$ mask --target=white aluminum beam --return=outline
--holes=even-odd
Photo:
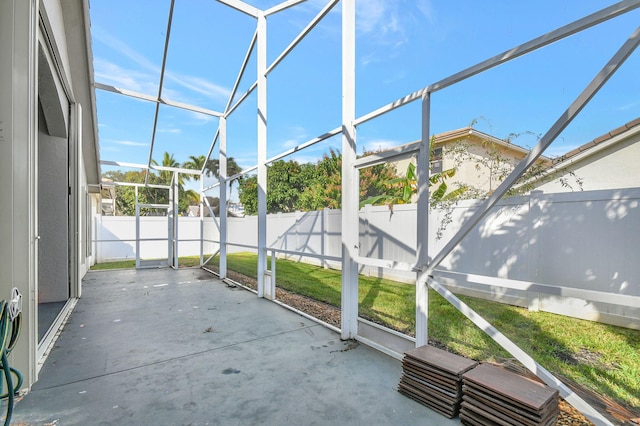
[[[308,0],[289,0],[284,2],[283,2],[264,11],[264,15],[267,17],[270,15],[277,13],[304,2]]]
[[[223,113],[216,111],[196,106],[176,101],[169,100],[161,97],[158,101],[159,103],[174,107],[199,113],[210,116],[219,117],[223,116]]]
[[[157,165],[152,165],[151,164],[150,169],[154,170],[167,171],[180,173],[184,174],[195,175],[199,175],[202,173],[198,170],[190,169],[176,167],[172,167]]]
[[[227,117],[236,110],[248,96],[257,88],[258,84],[256,80],[250,87],[238,100],[238,101],[225,112],[225,116],[227,116]]]
[[[200,192],[199,215],[200,245],[200,267],[203,267],[205,263],[204,258],[204,202],[205,198],[204,185],[204,180],[202,176],[199,182],[200,186]]]
[[[244,58],[239,72],[233,87],[226,106],[225,109],[225,114],[228,114],[231,103],[236,93],[249,61],[251,54],[254,49],[256,41],[257,35],[257,29],[253,35],[246,53]]]
[[[429,279],[429,285],[442,296],[466,317],[521,363],[530,371],[542,380],[549,386],[559,391],[561,397],[577,409],[596,425],[612,425],[608,420],[565,385],[514,343],[457,297],[442,285],[433,279]]]
[[[216,143],[219,137],[220,131],[220,129],[219,125],[213,138],[208,152],[205,158],[205,162],[201,171],[201,175],[204,175],[207,163],[209,160],[214,149]]]
[[[213,219],[214,223],[220,232],[221,225],[220,227],[220,224],[218,218],[216,217],[210,204],[206,196],[203,198],[204,203],[209,211],[210,215]]]
[[[359,235],[359,218],[358,214],[359,198],[359,170],[352,166],[357,157],[355,118],[355,25],[356,21],[355,0],[342,0],[342,173],[342,213],[341,217],[342,263],[341,322],[341,339],[351,339],[357,337],[358,325],[358,269],[355,259],[358,255]]]
[[[361,265],[369,266],[379,268],[383,268],[400,271],[408,272],[415,271],[415,265],[410,263],[394,261],[392,260],[380,259],[362,256],[358,255],[354,255],[353,260]]]
[[[258,221],[258,233],[257,237],[258,247],[257,254],[258,258],[257,265],[257,289],[258,297],[264,297],[265,272],[267,268],[266,260],[267,222],[267,167],[266,163],[267,149],[267,79],[266,75],[267,59],[267,26],[266,17],[259,13],[257,27],[257,146],[257,154],[258,170],[257,174],[258,190],[257,199]]]
[[[133,163],[124,162],[116,161],[101,160],[100,163],[102,165],[108,165],[122,167],[133,168],[137,168],[145,170],[149,170],[149,166],[145,164]]]
[[[297,146],[290,149],[267,160],[268,165],[269,164],[281,159],[292,154],[308,147],[316,144],[339,134],[342,132],[342,127],[338,127],[322,135],[317,137]]]
[[[179,189],[178,182],[180,173],[174,172],[172,176],[171,187],[169,194],[170,196],[170,207],[168,213],[168,263],[172,269],[178,269],[179,267],[178,239],[179,225],[179,208],[178,204],[179,198]]]
[[[171,204],[164,204],[146,203],[141,203],[137,205],[142,208],[151,208],[167,210],[171,207]],[[160,240],[165,240],[165,238],[160,238]]]
[[[534,39],[528,42],[503,52],[431,85],[407,95],[393,102],[383,106],[355,120],[356,126],[362,124],[375,118],[419,99],[426,93],[432,93],[492,68],[555,42],[591,27],[616,17],[640,7],[640,0],[626,0],[615,4]]]
[[[417,211],[416,218],[417,264],[422,266],[416,272],[416,348],[428,344],[428,305],[429,301],[428,294],[428,273],[426,265],[428,258],[429,224],[429,200],[430,194],[429,187],[430,171],[429,167],[430,163],[430,92],[423,95],[421,117],[421,139],[416,163],[417,181]]]
[[[433,84],[424,90],[432,93],[452,85],[496,66],[514,59],[567,37],[633,10],[634,9],[640,7],[640,0],[629,0],[627,1],[622,1],[571,23],[509,50],[503,52],[493,57]]]
[[[221,183],[217,182],[202,190],[205,192],[218,187],[221,185],[219,184]]]
[[[537,159],[541,156],[544,151],[571,122],[575,117],[632,53],[640,42],[640,26],[629,38],[575,100],[559,118],[523,160],[518,164],[507,178],[500,184],[496,190],[462,226],[459,230],[432,260],[429,265],[429,270],[437,268],[444,259],[477,224],[488,214],[490,210]]]
[[[597,291],[579,288],[564,287],[560,286],[541,283],[473,274],[436,269],[431,272],[433,276],[465,281],[471,283],[525,291],[537,292],[550,295],[575,298],[593,301],[600,303],[607,303],[636,308],[640,307],[640,297],[630,295]]]
[[[257,169],[257,166],[252,166],[252,167],[245,169],[240,172],[233,175],[227,178],[228,181],[232,181],[237,179],[246,174]]]
[[[174,167],[169,167],[165,166],[155,165],[148,166],[144,164],[132,163],[121,162],[115,161],[102,160],[99,164],[105,165],[109,165],[121,167],[134,168],[139,168],[145,170],[158,170],[165,171],[178,172],[184,174],[199,175],[203,172],[197,170],[189,169]]]
[[[323,260],[327,260],[331,261],[340,262],[342,257],[333,256],[329,256],[321,254],[301,251],[281,249],[276,248],[272,247],[268,247],[267,252],[284,254],[288,256],[293,256],[313,258]]]
[[[164,49],[163,54],[157,98],[161,100],[165,74],[167,57],[170,37],[175,0],[171,0],[169,15],[167,25]],[[147,165],[151,166],[157,128],[160,104],[161,103],[156,103],[152,132]],[[148,183],[148,174],[145,178],[145,184]]]
[[[120,88],[110,85],[105,84],[98,82],[94,82],[94,88],[122,95],[152,102],[159,102],[158,97],[138,92]]]
[[[284,50],[273,62],[266,70],[267,76],[306,36],[331,10],[340,0],[331,0],[294,39]]]
[[[422,143],[421,141],[417,141],[380,152],[377,152],[358,159],[354,162],[354,167],[359,169],[374,166],[392,161],[395,161],[401,158],[405,158],[419,151]]]
[[[239,178],[242,176],[254,171],[257,170],[258,166],[256,165],[251,167],[244,169],[240,172],[227,178],[227,181],[230,182]],[[220,183],[218,182],[204,189],[203,191],[207,191],[216,187],[220,186]]]
[[[200,113],[211,116],[219,117],[223,115],[223,113],[196,106],[160,98],[142,93],[120,88],[113,86],[97,82],[93,84],[97,90],[98,89],[126,96],[159,104],[164,104],[178,108]]]
[[[227,125],[226,118],[220,118],[219,130],[220,138],[219,161],[219,180],[220,186],[219,197],[220,213],[219,211],[220,223],[220,250],[219,273],[221,279],[225,279],[227,274],[227,243],[228,237],[227,233],[228,229],[227,224],[227,181],[226,177],[227,173]]]
[[[139,201],[138,186],[134,187],[135,203],[135,207],[136,229],[136,237],[135,241],[136,247],[136,264],[135,262],[136,269],[140,268],[140,206],[138,202]]]
[[[163,189],[167,190],[171,188],[170,187],[166,185],[148,184],[140,183],[118,182],[114,182],[111,184],[118,186],[122,186],[139,187],[137,188],[145,187],[159,189]]]
[[[238,0],[215,0],[220,3],[224,4],[236,10],[246,14],[255,18],[258,18],[258,14],[262,11],[242,1]]]

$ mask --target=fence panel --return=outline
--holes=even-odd
[[[451,271],[640,297],[640,267],[637,238],[640,233],[640,188],[547,194],[538,191],[527,197],[512,197],[502,201],[463,241],[442,263],[441,268]],[[623,307],[591,301],[535,293],[448,279],[446,283],[457,292],[532,308],[615,324],[640,328],[640,306]],[[416,205],[403,205],[392,208],[367,206],[360,213],[360,256],[410,263],[415,262],[416,242]],[[341,213],[338,209],[313,212],[269,215],[267,219],[268,245],[273,248],[341,257]],[[135,257],[135,218],[117,217],[102,217],[98,222],[97,262]],[[458,229],[460,225],[478,207],[476,202],[466,201],[458,204],[450,213],[450,221],[443,230],[441,238],[437,238],[437,229],[447,215],[442,211],[430,212],[429,256],[433,256]],[[257,216],[228,219],[229,252],[254,251],[234,244],[257,246]],[[360,273],[414,283],[415,273],[363,266]],[[179,218],[179,239],[199,239],[199,218]],[[212,218],[205,218],[205,239],[219,240],[219,231]],[[184,244],[179,247],[182,256],[199,254],[199,244]],[[339,263],[306,258],[307,262],[339,268]],[[205,252],[210,253],[219,245],[205,242]],[[159,222],[160,232],[166,232],[166,221]],[[155,218],[140,218],[144,221]]]

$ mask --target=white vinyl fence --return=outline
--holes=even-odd
[[[561,290],[545,293],[508,289],[495,285],[479,284],[473,277],[493,277],[574,289],[589,290],[640,297],[640,246],[637,239],[640,234],[640,188],[550,194],[534,193],[530,196],[509,198],[500,203],[445,260],[439,269],[460,273],[455,279],[449,274],[445,281],[453,292],[491,299],[524,307],[640,329],[640,307],[630,303],[624,306],[573,297],[560,296]],[[268,215],[267,242],[270,248],[292,252],[287,258],[338,268],[339,263],[301,257],[300,253],[337,257],[341,257],[341,213],[338,209],[312,212]],[[360,256],[410,263],[415,263],[416,239],[416,205],[397,205],[392,208],[367,206],[360,211]],[[98,262],[135,256],[135,217],[97,217],[97,240],[121,239],[121,242],[97,242],[95,251]],[[433,212],[430,216],[429,252],[432,257],[457,230],[465,217],[471,215],[477,204],[464,201],[452,210],[451,220],[438,240],[436,234],[443,212]],[[257,217],[228,218],[228,252],[252,251],[257,244]],[[199,218],[182,217],[179,223],[179,256],[199,254]],[[415,273],[368,267],[361,267],[361,273],[414,283]],[[219,230],[212,218],[205,218],[205,240],[218,242]],[[140,218],[157,224],[158,235],[166,235],[166,218]],[[217,243],[206,242],[205,253],[211,253],[218,247]]]

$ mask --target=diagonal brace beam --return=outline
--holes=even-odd
[[[596,425],[612,425],[605,417],[587,403],[547,370],[539,364],[529,355],[452,293],[442,285],[432,278],[429,278],[429,286],[441,295],[459,311],[503,348],[511,354],[529,370],[551,387],[558,390],[561,397],[577,409]]]
[[[640,26],[629,38],[575,100],[557,120],[525,158],[521,161],[488,199],[483,202],[478,211],[465,222],[461,228],[433,259],[427,266],[429,273],[439,266],[444,259],[488,213],[491,209],[542,154],[545,150],[571,122],[608,80],[622,65],[626,59],[630,56],[640,43]],[[417,265],[421,267],[426,265]]]

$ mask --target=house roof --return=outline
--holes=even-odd
[[[495,144],[520,153],[525,155],[529,153],[529,149],[524,148],[518,145],[511,143],[509,140],[501,139],[483,132],[477,130],[470,126],[440,133],[434,136],[436,144],[459,140],[469,136],[474,136],[484,140],[489,141]]]
[[[603,147],[605,142],[610,141],[617,136],[625,133],[636,127],[640,130],[640,117],[639,117],[629,122],[598,137],[593,140],[582,145],[553,160],[554,165],[575,159],[575,157],[587,151],[592,150],[594,153],[598,151],[595,147]]]

